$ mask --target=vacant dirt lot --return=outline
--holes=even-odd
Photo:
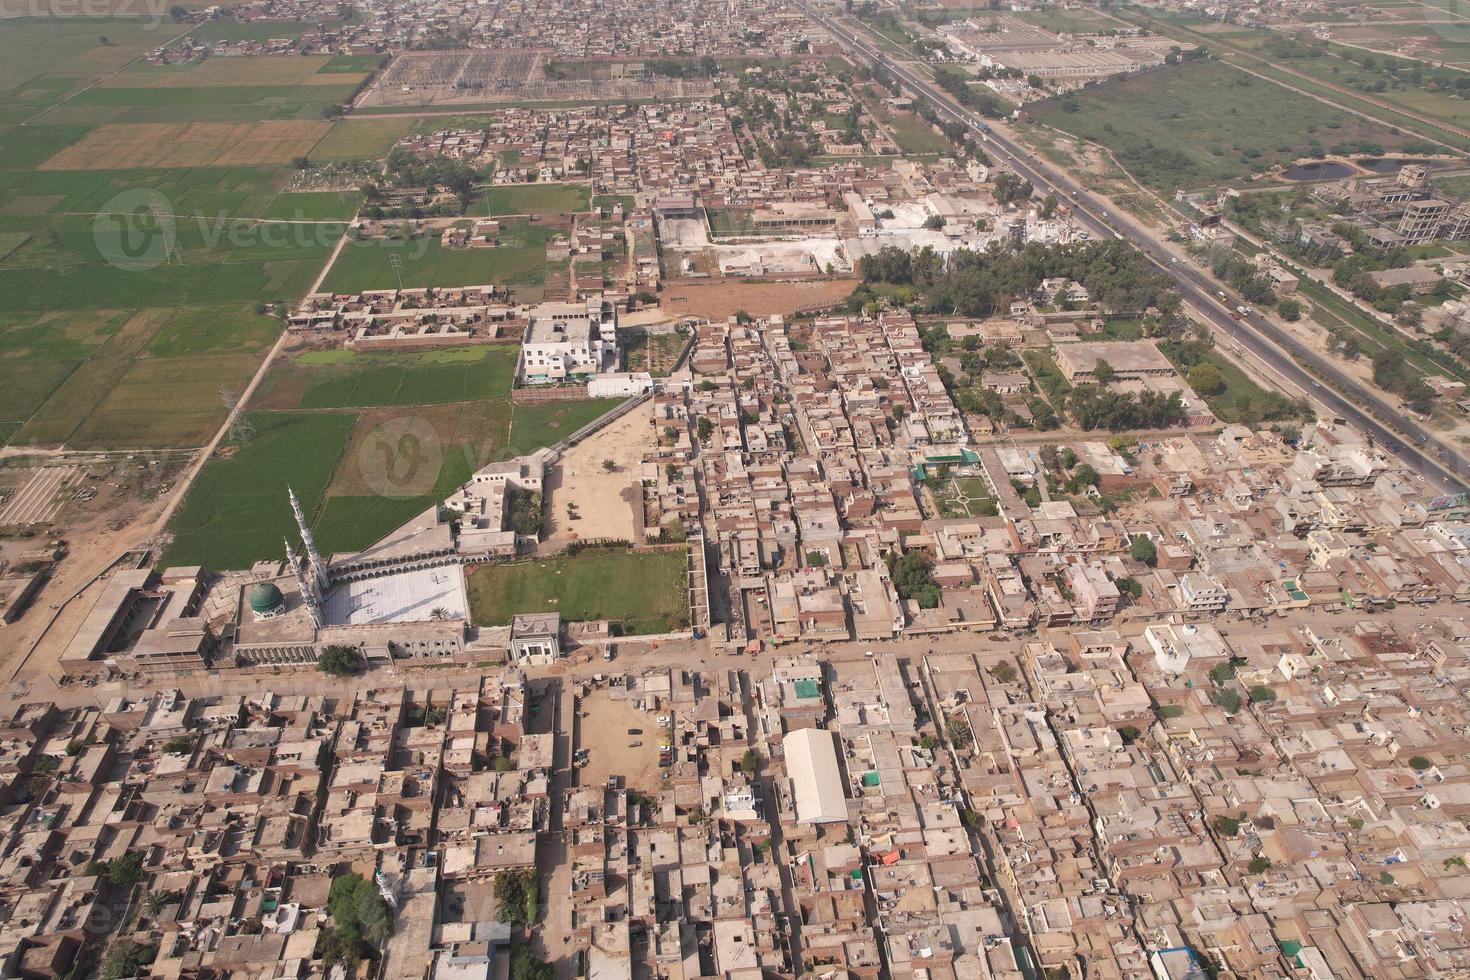
[[[281,164],[308,153],[332,126],[326,121],[286,120],[238,124],[232,123],[115,123],[98,126],[76,143],[55,154],[39,167],[43,170],[147,169],[179,167]]]
[[[658,766],[659,744],[663,737],[657,725],[655,712],[636,711],[631,700],[613,700],[608,688],[595,688],[588,697],[578,701],[578,711],[588,716],[578,718],[576,748],[589,750],[588,764],[580,771],[579,783],[585,786],[603,784],[611,774],[622,777],[629,788],[653,795],[659,789]],[[641,734],[629,734],[629,729],[637,729]]]
[[[661,293],[662,307],[672,316],[697,316],[717,320],[724,319],[742,310],[754,316],[789,315],[805,307],[834,303],[845,299],[859,282],[852,278],[783,282],[743,282],[731,280],[703,283],[672,283]]]
[[[540,548],[545,554],[555,553],[576,539],[615,539],[641,543],[641,490],[638,473],[640,458],[653,441],[651,407],[642,405],[569,451],[551,471],[547,486],[549,501],[546,537]],[[611,459],[617,468],[608,473],[603,461]],[[577,519],[569,519],[568,505],[574,506]]]

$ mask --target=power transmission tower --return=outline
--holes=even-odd
[[[390,263],[395,271],[397,278],[398,288],[400,292],[403,290],[402,276],[401,272],[402,264],[402,256],[397,252],[392,252],[389,257]]]
[[[238,398],[229,387],[220,389],[220,397],[227,410],[227,417],[229,421],[228,438],[236,444],[246,442],[256,434],[255,428],[245,412],[237,412]]]

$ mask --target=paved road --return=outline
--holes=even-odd
[[[1334,416],[1353,424],[1402,459],[1436,489],[1456,492],[1470,487],[1470,461],[1384,399],[1344,373],[1330,359],[1306,346],[1270,320],[1253,311],[1237,321],[1230,312],[1245,302],[1227,289],[1223,303],[1216,292],[1223,287],[1188,262],[1188,256],[1125,215],[1112,215],[1101,200],[1068,175],[1035,157],[999,129],[953,103],[943,90],[882,52],[864,38],[802,3],[805,12],[841,41],[852,52],[884,67],[909,89],[924,96],[938,112],[980,132],[992,157],[1004,162],[1040,190],[1052,190],[1071,207],[1078,222],[1094,236],[1130,239],[1148,258],[1173,277],[1184,300],[1221,335],[1305,393]]]

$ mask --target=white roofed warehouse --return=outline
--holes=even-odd
[[[832,732],[820,729],[803,729],[787,734],[783,740],[783,750],[798,824],[845,822],[848,818],[845,794]]]

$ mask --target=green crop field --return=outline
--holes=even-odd
[[[505,625],[517,613],[559,612],[564,620],[581,621],[607,619],[623,634],[663,633],[687,628],[689,617],[686,577],[687,552],[681,548],[654,551],[589,550],[575,556],[520,563],[483,565],[473,568],[467,582],[472,621],[481,625]]]
[[[1194,61],[1116,80],[1034,104],[1030,110],[1038,120],[1063,131],[1107,146],[1138,180],[1160,192],[1232,180],[1287,164],[1299,157],[1344,147],[1396,149],[1416,141],[1217,62]]]
[[[412,132],[414,120],[410,118],[396,119],[347,119],[338,120],[329,132],[310,153],[311,160],[319,162],[353,160],[377,160],[386,156],[396,141]]]
[[[439,239],[389,240],[377,239],[352,243],[342,251],[327,277],[323,287],[330,291],[347,293],[394,287],[399,280],[390,256],[397,255],[401,258],[402,284],[405,288],[494,284],[540,284],[546,281],[545,241],[552,235],[552,229],[540,224],[510,222],[501,235],[505,244],[491,248],[443,248]]]
[[[227,409],[220,389],[241,390],[282,327],[278,320],[233,308],[204,308],[173,311],[151,310],[132,315],[107,311],[67,317],[17,315],[0,324],[0,341],[8,344],[1,362],[21,381],[0,393],[0,423],[6,423],[13,441],[29,444],[65,444],[74,448],[189,448],[205,444],[222,423]]]
[[[306,512],[314,514],[355,424],[352,415],[328,413],[250,413],[248,419],[256,433],[241,445],[229,445],[201,473],[170,526],[175,538],[160,559],[160,566],[203,564],[212,568],[247,568],[256,560],[283,556],[282,540],[296,531],[287,500],[287,486],[295,490]]]
[[[483,399],[507,399],[512,385],[517,352],[515,347],[478,345],[421,351],[356,353],[349,351],[312,352],[276,362],[256,396],[258,407],[277,409],[311,409],[444,404]]]
[[[326,482],[312,520],[320,544],[325,552],[358,551],[443,499],[481,467],[497,459],[527,453],[557,441],[619,404],[617,399],[518,406],[510,400],[517,351],[513,346],[480,345],[416,351],[358,353],[344,350],[303,351],[278,359],[251,401],[252,414],[294,418],[303,412],[346,420],[350,433]],[[312,453],[313,431],[283,432],[278,438],[287,443],[300,438],[302,456]],[[208,557],[204,563],[222,569],[240,553],[237,543]],[[230,463],[229,458],[210,461],[205,472]],[[275,542],[264,540],[261,554],[274,554]]]
[[[549,183],[494,186],[471,205],[470,211],[475,214],[487,213],[493,215],[559,214],[588,211],[590,207],[590,191],[586,185]]]
[[[137,308],[235,304],[276,298],[295,299],[303,295],[328,255],[334,237],[329,230],[310,225],[260,224],[235,225],[202,215],[175,221],[177,250],[169,260],[166,239],[156,223],[138,224],[123,218],[60,216],[38,231],[34,239],[0,265],[0,309],[27,310]]]
[[[324,191],[320,192],[283,192],[273,200],[267,209],[264,217],[284,221],[350,221],[356,214],[363,196],[358,192],[344,192]]]

